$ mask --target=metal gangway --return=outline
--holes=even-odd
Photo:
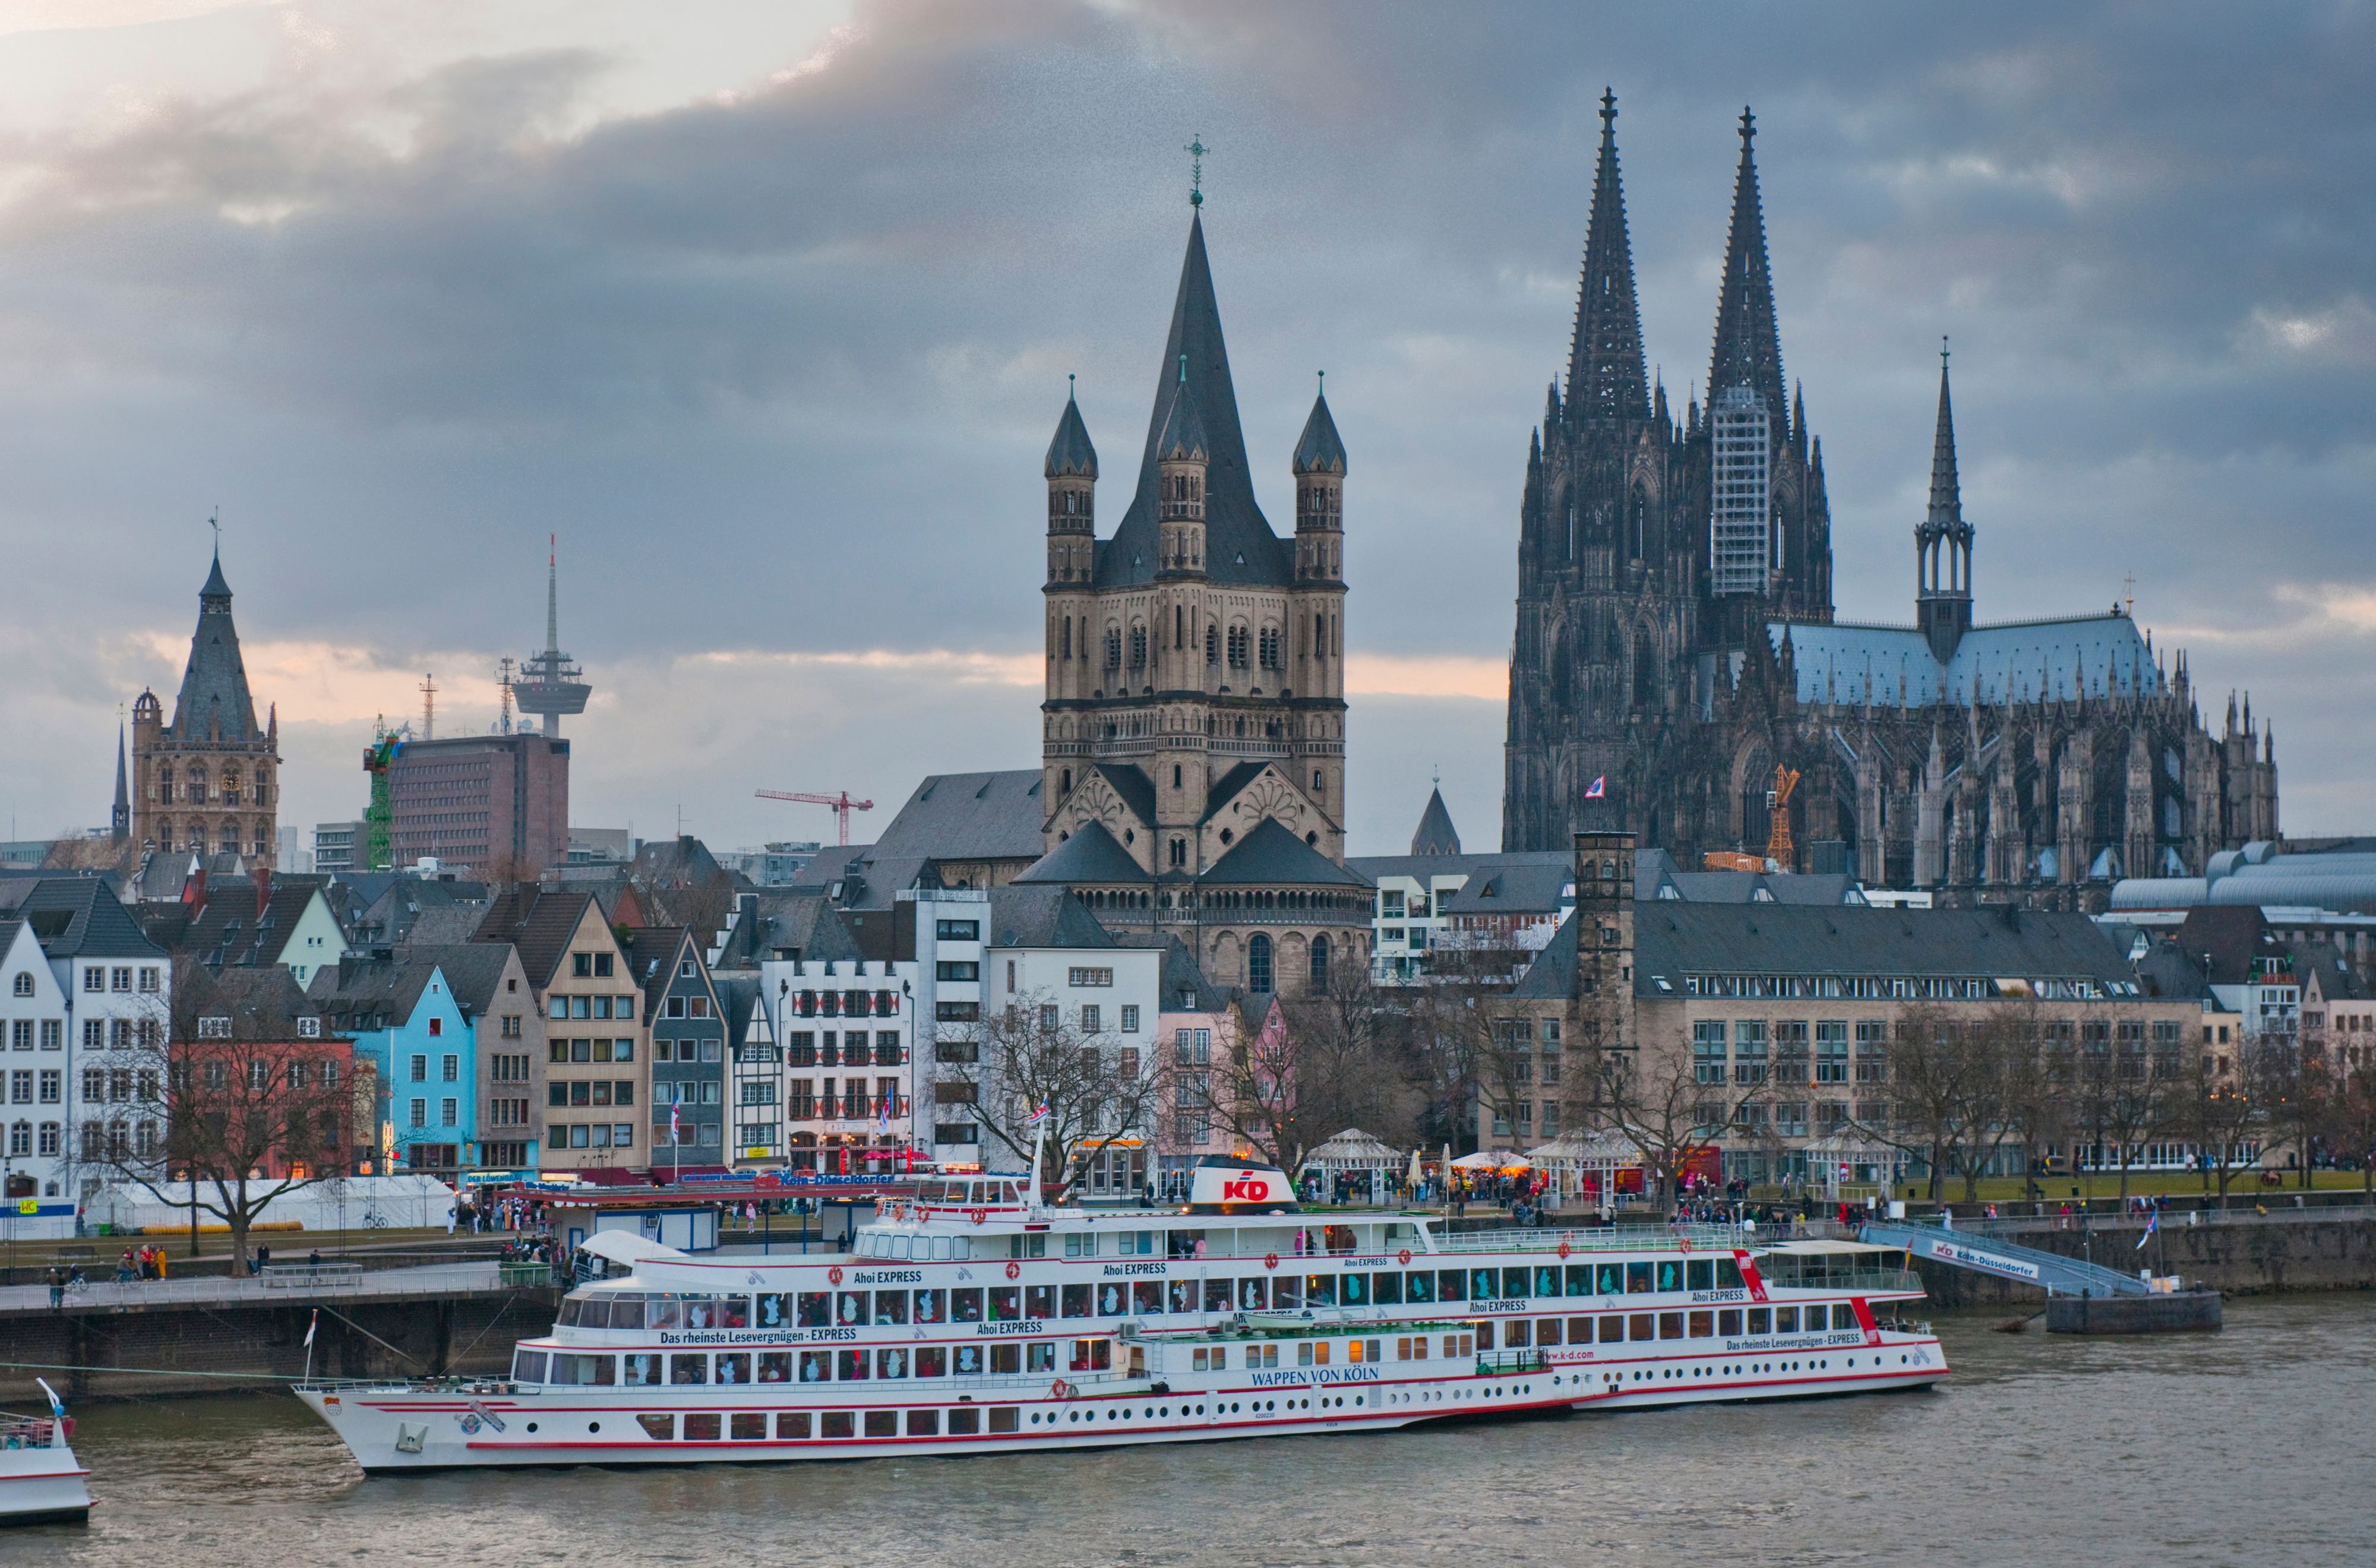
[[[2104,1266],[2008,1241],[1994,1236],[1892,1221],[1868,1221],[1859,1228],[1860,1239],[1870,1244],[1905,1248],[1914,1256],[2039,1287],[2050,1296],[2145,1296],[2154,1293],[2147,1281]]]

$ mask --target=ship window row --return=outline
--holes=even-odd
[[[849,1346],[786,1350],[593,1353],[518,1349],[513,1379],[524,1384],[636,1387],[766,1384],[1100,1372],[1112,1369],[1112,1339],[1095,1336],[944,1345]],[[1441,1335],[1441,1359],[1462,1358],[1485,1349],[1618,1344],[1861,1331],[1854,1304],[1842,1303],[1506,1318]],[[1303,1367],[1384,1362],[1388,1341],[1380,1338],[1295,1340],[1292,1365]],[[1282,1344],[1267,1341],[1241,1346],[1194,1347],[1190,1349],[1192,1371],[1261,1370],[1281,1366]],[[1394,1360],[1431,1360],[1432,1336],[1406,1334],[1392,1340]]]
[[[647,1330],[842,1327],[1014,1322],[1030,1319],[1138,1316],[1334,1307],[1534,1300],[1741,1289],[1745,1284],[1736,1259],[1721,1258],[1585,1264],[1480,1266],[1457,1269],[1302,1274],[912,1289],[761,1293],[754,1296],[600,1293],[573,1295],[563,1301],[558,1326]]]
[[[774,1442],[930,1436],[1007,1435],[1020,1431],[1020,1406],[994,1406],[947,1409],[781,1411],[772,1413]],[[636,1418],[647,1436],[655,1441],[715,1442],[769,1441],[771,1415],[767,1412],[647,1412]]]
[[[521,1349],[515,1352],[515,1382],[570,1386],[639,1387],[802,1384],[933,1378],[1103,1372],[1112,1369],[1112,1340],[1099,1337],[881,1347],[845,1346],[796,1350],[586,1353]]]

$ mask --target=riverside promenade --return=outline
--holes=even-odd
[[[363,1377],[480,1373],[505,1370],[516,1340],[549,1328],[561,1293],[550,1265],[485,1258],[379,1268],[350,1263],[271,1265],[262,1276],[196,1276],[120,1283],[109,1278],[69,1288],[55,1306],[47,1284],[0,1286],[0,1399],[30,1396],[35,1376],[45,1376],[76,1398],[189,1393],[288,1381],[305,1370],[307,1329],[313,1327],[312,1368],[319,1375]]]

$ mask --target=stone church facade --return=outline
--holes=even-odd
[[[1277,536],[1255,501],[1199,214],[1194,217],[1135,487],[1111,538],[1097,537],[1098,458],[1076,403],[1067,401],[1043,466],[1048,490],[1042,791],[1046,857],[1016,880],[1072,886],[1117,935],[1179,936],[1215,981],[1289,995],[1367,966],[1369,884],[1344,865],[1344,450],[1324,396],[1316,398],[1290,460],[1297,506],[1292,540]]]
[[[1916,622],[1910,627],[1835,621],[1822,444],[1810,434],[1802,394],[1786,390],[1752,145],[1753,120],[1745,113],[1705,407],[1693,400],[1679,422],[1645,372],[1614,133],[1614,99],[1607,97],[1567,386],[1553,384],[1527,461],[1505,757],[1504,849],[1563,849],[1578,827],[1622,827],[1692,865],[1708,851],[1767,849],[1779,768],[1800,776],[1785,799],[1796,869],[1853,872],[1871,885],[1934,889],[1944,900],[2094,905],[2119,875],[2198,874],[2211,853],[2278,833],[2274,738],[2230,701],[2221,734],[2204,725],[2185,659],[2158,653],[2120,604],[2104,614],[1979,625],[1972,615],[1973,529],[1961,514],[1948,378],[1942,358],[1930,507],[1915,529]]]
[[[146,850],[241,856],[268,865],[276,850],[279,767],[277,711],[259,723],[245,675],[228,586],[217,556],[200,593],[200,612],[170,725],[153,691],[144,690],[133,704],[129,838]]]

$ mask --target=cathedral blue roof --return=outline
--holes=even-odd
[[[1794,652],[1800,701],[1915,707],[1943,701],[1997,703],[2163,692],[2164,683],[2143,636],[2131,616],[2113,614],[1977,626],[1963,635],[1951,659],[1942,666],[1924,634],[1915,627],[1771,622],[1767,635],[1778,651],[1787,633]]]

